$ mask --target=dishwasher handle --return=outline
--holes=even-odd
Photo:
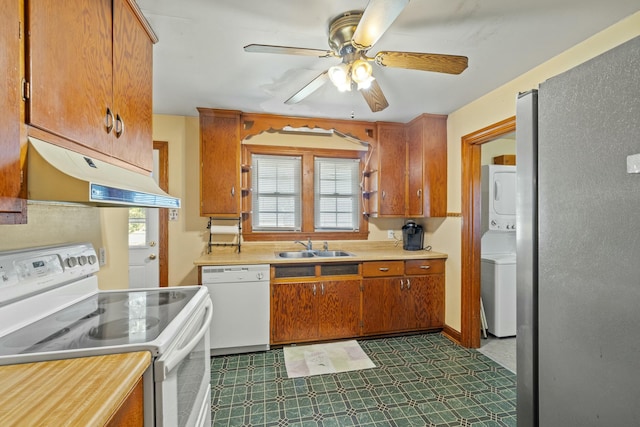
[[[208,332],[211,325],[213,310],[212,300],[208,299],[205,308],[206,313],[202,327],[198,331],[189,342],[174,352],[170,351],[166,360],[159,359],[156,363],[158,368],[156,371],[156,381],[162,381],[166,379],[170,372],[184,360],[198,344],[204,335]]]

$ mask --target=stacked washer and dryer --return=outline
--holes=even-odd
[[[515,336],[517,327],[516,312],[516,233],[515,229],[516,219],[516,166],[498,165],[483,165],[482,170],[482,226],[483,234],[481,242],[481,293],[488,332],[497,337],[504,337]]]

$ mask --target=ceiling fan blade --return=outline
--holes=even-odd
[[[389,106],[388,102],[376,80],[373,80],[369,88],[367,89],[361,89],[360,91],[365,99],[370,108],[372,112],[378,112],[383,110]]]
[[[299,102],[311,94],[325,84],[329,79],[328,75],[328,71],[324,71],[301,89],[295,94],[285,101],[285,104],[294,104]]]
[[[370,0],[354,33],[352,39],[352,45],[361,50],[366,50],[373,46],[384,33],[391,25],[399,15],[409,2],[409,0]]]
[[[245,52],[258,53],[287,54],[292,55],[298,55],[320,57],[330,57],[334,56],[333,52],[329,50],[313,49],[293,47],[279,46],[271,45],[251,44],[244,47]]]
[[[468,64],[468,58],[464,56],[424,53],[381,51],[375,55],[375,62],[380,65],[384,66],[438,72],[452,74],[459,74],[467,68]]]

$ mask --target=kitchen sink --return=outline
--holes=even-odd
[[[321,251],[314,251],[316,256],[321,257],[338,257],[353,256],[353,254],[345,251],[337,250],[329,250],[323,251],[325,250]]]
[[[314,251],[310,251],[304,250],[306,251],[291,251],[279,252],[278,251],[277,256],[283,258],[310,258],[315,256],[315,255]]]
[[[340,257],[355,256],[352,253],[340,250],[321,250],[323,251],[315,250],[310,251],[308,250],[302,250],[298,251],[290,251],[276,252],[276,256],[282,258],[296,258],[329,257]]]

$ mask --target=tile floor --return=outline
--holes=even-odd
[[[377,367],[371,369],[291,379],[287,378],[282,348],[265,352],[212,358],[212,426],[306,426],[310,427],[349,426],[465,426],[516,426],[516,377],[514,373],[477,351],[458,346],[438,333],[411,336],[358,341]]]
[[[489,334],[486,339],[482,338],[481,341],[481,347],[477,350],[500,364],[515,373],[516,373],[516,337],[498,338]]]

